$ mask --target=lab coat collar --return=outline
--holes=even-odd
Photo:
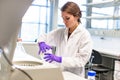
[[[75,30],[74,30],[70,36],[71,37],[80,32],[81,32],[82,28],[83,28],[82,24],[79,24]],[[64,37],[66,42],[68,41],[68,33],[69,29],[67,28],[66,28],[64,33]]]
[[[81,23],[77,26],[77,27],[72,33],[71,35],[75,34],[81,31],[83,27]],[[67,37],[69,29],[67,28],[66,28],[64,33]]]

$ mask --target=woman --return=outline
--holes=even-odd
[[[77,74],[83,77],[84,77],[84,67],[88,61],[91,55],[92,49],[92,42],[91,37],[89,33],[82,25],[80,20],[81,16],[81,12],[80,9],[76,3],[72,2],[67,2],[61,9],[61,13],[63,20],[64,23],[66,27],[64,28],[62,28],[56,29],[47,34],[41,35],[39,39],[38,40],[39,47],[40,49],[39,54],[40,52],[44,53],[44,59],[48,62],[52,63],[55,62],[59,64],[61,68],[61,69],[72,72],[73,73]],[[47,53],[46,50],[49,49],[47,50],[51,49],[51,46],[55,46],[56,48],[55,56],[54,53]]]

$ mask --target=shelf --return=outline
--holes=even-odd
[[[120,5],[120,0],[115,0],[117,1],[110,0],[112,1],[105,1],[93,3],[83,4],[83,6],[88,6],[100,8],[105,7],[118,6]]]
[[[120,19],[120,16],[89,16],[87,17],[83,17],[81,18],[90,19],[97,19],[101,20],[106,19]]]

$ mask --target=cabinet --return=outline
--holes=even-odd
[[[120,80],[120,61],[115,60],[117,61],[115,61],[115,65],[114,76],[114,80]]]

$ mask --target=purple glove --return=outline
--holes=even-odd
[[[45,42],[41,42],[37,44],[39,45],[39,51],[38,53],[39,55],[42,51],[42,53],[46,52],[46,49],[49,49],[47,50],[52,49],[51,46],[47,45]]]
[[[54,54],[50,53],[46,53],[44,54],[45,58],[44,56],[45,61],[46,61],[50,63],[54,61],[58,62],[59,63],[63,62],[62,61],[62,57],[55,56]]]

